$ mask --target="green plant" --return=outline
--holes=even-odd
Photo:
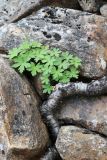
[[[53,81],[57,83],[59,82],[62,83],[67,83],[69,82],[71,78],[78,78],[79,70],[79,66],[81,65],[81,61],[79,58],[72,55],[67,52],[63,52],[60,50],[56,48],[52,48],[51,50],[48,46],[45,46],[38,42],[33,42],[25,41],[17,48],[13,48],[13,49],[9,51],[9,56],[8,56],[13,62],[13,67],[18,69],[20,73],[23,73],[25,70],[31,72],[32,76],[34,76],[40,74],[41,74],[41,79],[43,86],[43,92],[46,93],[51,93],[51,92],[53,89],[52,83]]]

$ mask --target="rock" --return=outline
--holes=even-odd
[[[103,5],[100,9],[100,12],[102,16],[107,17],[107,4]]]
[[[26,37],[32,40],[36,40],[49,45],[52,47],[60,48],[62,50],[66,50],[76,55],[82,59],[81,75],[90,78],[97,78],[103,76],[106,72],[107,49],[107,21],[104,17],[93,14],[88,13],[74,10],[70,9],[54,8],[50,7],[46,7],[37,12],[33,15],[26,18],[18,22],[18,23],[6,25],[0,28],[0,48],[9,49],[18,46]]]
[[[74,96],[75,97],[71,97],[63,101],[59,108],[60,108],[58,112],[57,110],[57,115],[56,115],[58,119],[63,121],[67,123],[74,123],[79,124],[84,127],[90,129],[90,130],[98,132],[107,136],[107,96],[95,97],[90,97]]]
[[[97,12],[99,8],[99,5],[98,5],[100,1],[100,0],[95,1],[97,0],[78,0],[80,4],[80,5],[84,11],[95,12]]]
[[[28,0],[30,1],[22,0],[8,0],[10,1],[4,0],[0,0],[0,26],[1,26],[7,22],[8,21],[12,21],[10,22],[16,21],[31,14],[32,12],[37,10],[43,7],[44,6],[51,5],[55,5],[65,7],[78,9],[79,7],[79,5],[78,0],[73,0],[69,2],[69,0],[66,0],[68,1],[62,0],[60,3],[60,0],[55,0],[54,2],[49,0]]]
[[[39,103],[40,105],[40,101],[38,97],[34,92],[26,78],[20,76],[15,70],[11,68],[9,62],[4,58],[0,55],[0,159],[3,160],[29,160],[28,158],[38,155],[44,150],[48,142],[48,136],[46,128],[41,119],[40,112],[39,114],[38,107]]]
[[[56,147],[61,156],[63,160],[107,160],[107,140],[102,137],[96,134],[94,134],[84,129],[79,128],[74,126],[63,126],[65,127],[61,127],[61,129],[60,129],[56,143]]]
[[[35,0],[37,1],[31,0],[27,1],[23,0],[8,0],[10,1],[4,0],[0,0],[0,11],[1,15],[0,20],[0,26],[2,25],[11,19],[11,20],[14,19],[14,20],[17,19],[21,18],[24,15],[29,13],[27,12],[32,12],[35,8],[35,10],[40,6],[45,5],[41,3],[45,1],[43,0]]]

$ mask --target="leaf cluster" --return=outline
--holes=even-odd
[[[33,42],[25,41],[17,48],[13,48],[13,49],[9,51],[9,56],[8,56],[13,62],[13,67],[18,69],[20,73],[23,73],[25,70],[31,72],[31,76],[35,76],[39,74],[41,75],[41,80],[43,87],[43,92],[45,93],[49,93],[49,95],[52,91],[53,90],[52,81],[54,81],[57,83],[67,83],[69,82],[71,78],[78,78],[79,70],[80,64],[81,66],[81,61],[78,57],[74,56],[68,52],[63,52],[60,50],[56,48],[51,48],[50,50],[49,46],[45,46],[38,42]]]

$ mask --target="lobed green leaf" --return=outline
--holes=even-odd
[[[73,78],[77,79],[79,74],[79,68],[81,65],[81,61],[79,57],[74,56],[68,52],[69,51],[64,52],[59,49],[55,48],[49,48],[49,46],[46,46],[38,42],[30,42],[27,40],[20,45],[20,46],[9,51],[9,56],[8,54],[9,59],[13,61],[13,63],[12,67],[18,69],[20,73],[22,73],[27,70],[28,71],[30,72],[32,76],[39,74],[41,75],[41,79],[43,86],[43,92],[46,93],[50,94],[52,91],[53,90],[52,81],[63,83],[68,83]]]

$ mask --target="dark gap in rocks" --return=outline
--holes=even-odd
[[[49,35],[48,33],[44,31],[43,34],[46,38],[51,38],[52,37],[50,33]]]
[[[43,149],[45,150],[40,151],[39,155],[33,155],[32,158],[31,156],[29,160],[42,160],[41,157],[42,159],[41,155],[42,156],[46,153],[48,148],[49,148],[49,144],[47,144],[45,148]]]
[[[97,134],[102,137],[107,139],[107,136],[103,134],[98,132],[98,131],[91,130],[91,129],[85,126],[84,122],[80,121],[76,121],[72,119],[71,120],[67,119],[60,119],[58,120],[61,126],[72,126],[70,125],[75,126],[76,126],[80,128],[86,129],[87,131],[87,133]]]
[[[7,14],[9,12],[4,8],[4,10]]]
[[[81,29],[81,24],[77,24],[78,29]]]
[[[8,52],[5,48],[1,47],[0,48],[0,54],[4,54],[7,55],[8,53]]]
[[[39,30],[39,28],[33,28],[34,33],[35,32]]]
[[[15,121],[16,120],[18,120],[18,115],[16,113],[14,116]]]
[[[70,21],[69,22],[65,21],[65,25],[69,27],[72,27],[72,25]]]
[[[55,10],[52,6],[51,10],[50,8],[47,8],[46,12],[48,16],[48,18],[54,19],[55,17],[55,13],[54,15],[55,11]]]
[[[32,106],[32,103],[29,103],[30,106]]]
[[[83,76],[79,75],[78,79],[76,81],[85,83],[89,83],[93,80],[96,80],[96,78],[92,78],[94,79]]]
[[[3,150],[2,149],[2,154],[5,155],[5,151]]]
[[[71,84],[73,82],[78,82],[89,83],[93,80],[97,80],[93,78],[94,79],[90,78],[89,78],[79,75],[78,79],[73,78],[71,79],[70,80]],[[58,83],[53,83],[55,85]]]
[[[49,147],[48,148],[45,153],[43,157],[42,156],[40,160],[62,160],[62,159],[59,154],[55,146],[53,145]]]
[[[52,21],[52,24],[61,24],[63,22],[60,20],[56,19]]]
[[[91,41],[91,37],[88,37],[87,40],[89,43]]]
[[[22,112],[23,117],[24,116],[26,116],[26,114],[24,110]]]
[[[36,157],[38,156],[33,156],[33,157],[29,159],[31,160],[62,160],[62,159],[59,154],[55,146],[56,145],[54,145],[50,143],[49,143],[46,148],[43,152],[39,154],[41,156]]]
[[[54,37],[56,41],[60,41],[61,40],[61,36],[57,33],[56,34],[55,32]]]
[[[29,93],[24,93],[24,95],[29,95]]]
[[[48,4],[42,12],[45,12],[45,16],[44,19],[46,17],[52,19],[53,20],[57,18],[56,13],[56,12],[58,9],[54,6],[50,5],[50,7]]]
[[[9,21],[7,20],[9,19],[5,19],[5,22]]]
[[[33,78],[30,73],[26,71],[25,74],[25,76],[31,85],[32,89],[34,92],[35,93],[36,93],[40,100],[43,101],[42,97],[40,95],[37,91],[35,87],[34,86],[33,82]]]

